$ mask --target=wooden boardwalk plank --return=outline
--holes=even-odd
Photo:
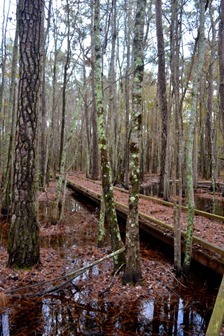
[[[219,290],[214,307],[206,333],[206,336],[219,336],[223,324],[224,318],[224,274],[222,280]]]

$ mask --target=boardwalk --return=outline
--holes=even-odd
[[[224,217],[214,216],[214,219],[210,214],[199,211],[196,211],[195,218],[194,240],[193,253],[193,258],[202,264],[214,270],[219,273],[224,273]],[[162,240],[169,245],[173,245],[173,211],[172,204],[168,202],[163,202],[160,200],[141,195],[139,205],[140,215],[139,219],[141,228],[156,237]],[[99,203],[101,192],[101,186],[99,182],[95,182],[76,175],[70,175],[68,181],[68,185],[78,192],[82,193],[86,197],[88,197]],[[114,191],[117,211],[121,216],[126,216],[127,212],[128,193],[124,190],[115,187]],[[187,225],[187,215],[186,208],[183,206],[182,218],[181,222],[182,228],[182,239],[183,251],[184,247],[185,233]]]

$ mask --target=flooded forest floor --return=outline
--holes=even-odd
[[[206,330],[216,297],[220,279],[218,275],[200,268],[194,269],[188,279],[181,278],[177,279],[173,271],[172,254],[167,248],[154,239],[145,234],[141,238],[141,254],[143,281],[136,286],[128,285],[122,286],[122,271],[113,277],[113,259],[107,260],[95,266],[73,280],[68,282],[65,287],[59,287],[67,278],[62,280],[57,278],[87,265],[111,252],[109,237],[103,248],[98,248],[97,243],[99,208],[84,203],[70,190],[66,190],[66,199],[65,216],[63,222],[55,225],[51,224],[53,204],[55,198],[57,185],[52,182],[46,192],[39,193],[39,214],[41,245],[41,262],[40,266],[29,271],[17,271],[7,268],[7,240],[9,229],[9,224],[6,219],[1,218],[0,227],[0,336],[40,335],[44,336],[63,335],[111,336],[136,335],[151,336],[155,335],[200,336],[205,335]],[[52,286],[59,286],[52,294],[42,294]],[[121,223],[121,230],[124,237],[124,223]]]

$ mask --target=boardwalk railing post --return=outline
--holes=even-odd
[[[221,330],[224,319],[224,274],[222,280],[216,300],[210,320],[206,333],[206,336],[219,336],[220,334],[220,330]]]

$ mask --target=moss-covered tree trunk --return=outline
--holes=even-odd
[[[140,253],[139,230],[139,209],[138,211],[139,197],[140,171],[140,154],[141,138],[142,116],[142,90],[144,67],[144,57],[143,40],[144,24],[146,0],[137,0],[137,8],[135,20],[133,52],[134,54],[134,79],[132,95],[132,109],[131,128],[129,152],[130,158],[129,160],[130,164],[130,179],[129,202],[129,209],[126,227],[126,266],[123,278],[124,283],[136,283],[142,279]]]
[[[100,29],[99,21],[100,15],[100,7],[99,0],[94,1],[94,47],[95,51],[94,74],[94,87],[96,106],[97,115],[98,137],[98,141],[101,163],[101,171],[102,185],[105,208],[105,217],[109,226],[111,239],[112,251],[115,251],[121,248],[123,245],[120,234],[117,218],[114,202],[113,189],[111,170],[110,162],[108,154],[108,148],[107,139],[105,131],[105,117],[103,105],[102,83],[101,64],[101,52]],[[114,257],[114,270],[118,269],[124,262],[124,252]]]
[[[29,268],[38,264],[40,260],[39,243],[39,228],[37,218],[37,200],[36,179],[37,175],[36,170],[38,147],[38,119],[42,55],[41,56],[43,33],[43,22],[44,0],[21,0],[19,8],[19,47],[20,61],[18,97],[15,155],[13,185],[12,210],[12,217],[8,249],[9,254],[8,263],[9,267],[24,268]]]
[[[195,206],[193,184],[194,186],[193,175],[193,156],[194,152],[193,148],[195,136],[195,130],[197,110],[197,95],[199,90],[199,86],[200,78],[203,66],[205,50],[205,38],[204,34],[205,16],[206,1],[200,1],[200,15],[199,19],[198,40],[198,50],[196,60],[194,65],[193,78],[192,89],[191,94],[192,98],[188,129],[187,149],[186,162],[187,193],[188,205],[188,223],[186,235],[186,243],[185,256],[184,260],[183,269],[184,273],[188,273],[190,269],[192,250],[193,229],[194,219],[194,214]]]

